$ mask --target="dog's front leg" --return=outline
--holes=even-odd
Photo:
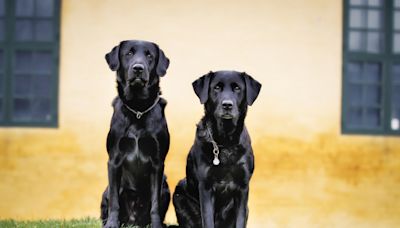
[[[161,228],[162,226],[162,222],[160,216],[160,205],[161,190],[162,176],[164,168],[163,164],[161,165],[156,165],[155,169],[153,171],[150,176],[150,181],[151,187],[150,192],[151,190],[151,209],[150,213],[151,217],[152,228]]]
[[[119,200],[119,192],[121,176],[121,172],[120,167],[117,166],[115,160],[111,158],[108,162],[108,168],[109,190],[109,201],[108,214],[109,214],[107,222],[105,226],[105,228],[118,228],[120,224],[119,219],[119,207],[120,209]]]
[[[238,200],[239,204],[237,209],[236,228],[245,228],[246,226],[248,213],[248,209],[247,205],[248,201],[248,196],[249,188],[247,187],[244,189],[242,189],[240,195],[239,193],[239,198]]]
[[[199,191],[200,203],[202,222],[203,228],[214,228],[214,201],[211,193],[211,189],[210,188],[206,189],[204,181],[200,181],[199,184]]]

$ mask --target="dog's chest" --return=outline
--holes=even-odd
[[[246,180],[248,169],[244,162],[245,158],[245,151],[243,147],[239,146],[230,147],[230,148],[219,147],[219,151],[218,158],[220,162],[217,166],[213,164],[214,156],[212,152],[212,146],[206,144],[202,149],[202,160],[200,163],[202,167],[200,167],[200,172],[204,172],[206,182],[208,182],[208,185],[212,187],[215,192],[230,192],[239,190],[241,187],[245,186],[248,180]]]
[[[234,164],[221,164],[217,166],[213,165],[209,167],[207,175],[211,185],[214,191],[218,193],[227,193],[237,191],[243,186],[244,186],[246,181],[245,178],[245,173],[246,171],[244,166],[238,164],[232,165]]]
[[[153,133],[152,135],[150,130],[145,128],[139,128],[135,125],[131,125],[126,131],[124,135],[119,142],[119,148],[121,152],[125,155],[124,165],[130,169],[145,169],[149,168],[152,159],[156,156],[157,146],[157,140]]]

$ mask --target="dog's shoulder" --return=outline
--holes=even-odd
[[[240,136],[239,143],[240,144],[244,146],[245,147],[251,147],[251,139],[247,129],[246,126],[244,126]]]
[[[161,97],[160,98],[159,103],[162,109],[164,110],[167,104],[167,100]]]
[[[195,140],[199,142],[204,142],[208,140],[207,134],[207,130],[204,118],[200,120],[198,124],[197,122],[196,129],[196,136]]]
[[[111,105],[113,108],[113,117],[117,118],[121,118],[123,114],[122,109],[123,103],[121,99],[120,99],[117,95],[113,100],[111,104]]]
[[[111,105],[114,109],[114,110],[122,105],[122,101],[121,100],[117,95],[113,100],[111,104]]]
[[[124,113],[123,115],[122,109],[123,103],[121,99],[118,96],[114,98],[112,102],[113,112],[113,116],[111,122],[112,125],[116,123],[116,122],[120,122],[125,120]]]
[[[166,118],[165,117],[165,108],[167,104],[167,102],[164,98],[160,97],[160,99],[158,103],[159,104],[161,109],[161,113],[162,117]]]

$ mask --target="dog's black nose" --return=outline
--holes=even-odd
[[[224,100],[223,99],[222,104],[223,109],[227,110],[231,110],[233,105],[233,102],[230,100]]]
[[[141,64],[134,64],[132,68],[133,68],[134,73],[142,73],[144,70],[144,66]]]

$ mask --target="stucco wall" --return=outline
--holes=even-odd
[[[255,1],[194,1],[64,0],[62,5],[60,74],[59,125],[58,129],[0,128],[0,218],[34,219],[39,218],[66,218],[90,216],[99,217],[100,196],[107,183],[105,141],[112,112],[110,104],[116,94],[114,74],[108,68],[103,56],[123,39],[141,39],[153,41],[159,44],[171,61],[167,76],[161,79],[163,95],[168,101],[166,113],[171,133],[171,147],[166,163],[166,172],[172,190],[184,173],[186,155],[193,141],[195,125],[202,115],[203,109],[191,88],[191,82],[210,70],[231,69],[248,72],[263,84],[261,94],[249,111],[246,122],[253,141],[256,158],[256,169],[251,183],[249,227],[395,227],[400,225],[400,142],[398,137],[346,136],[340,134],[342,19],[342,1],[305,0]],[[167,217],[167,222],[176,222],[172,204]]]

